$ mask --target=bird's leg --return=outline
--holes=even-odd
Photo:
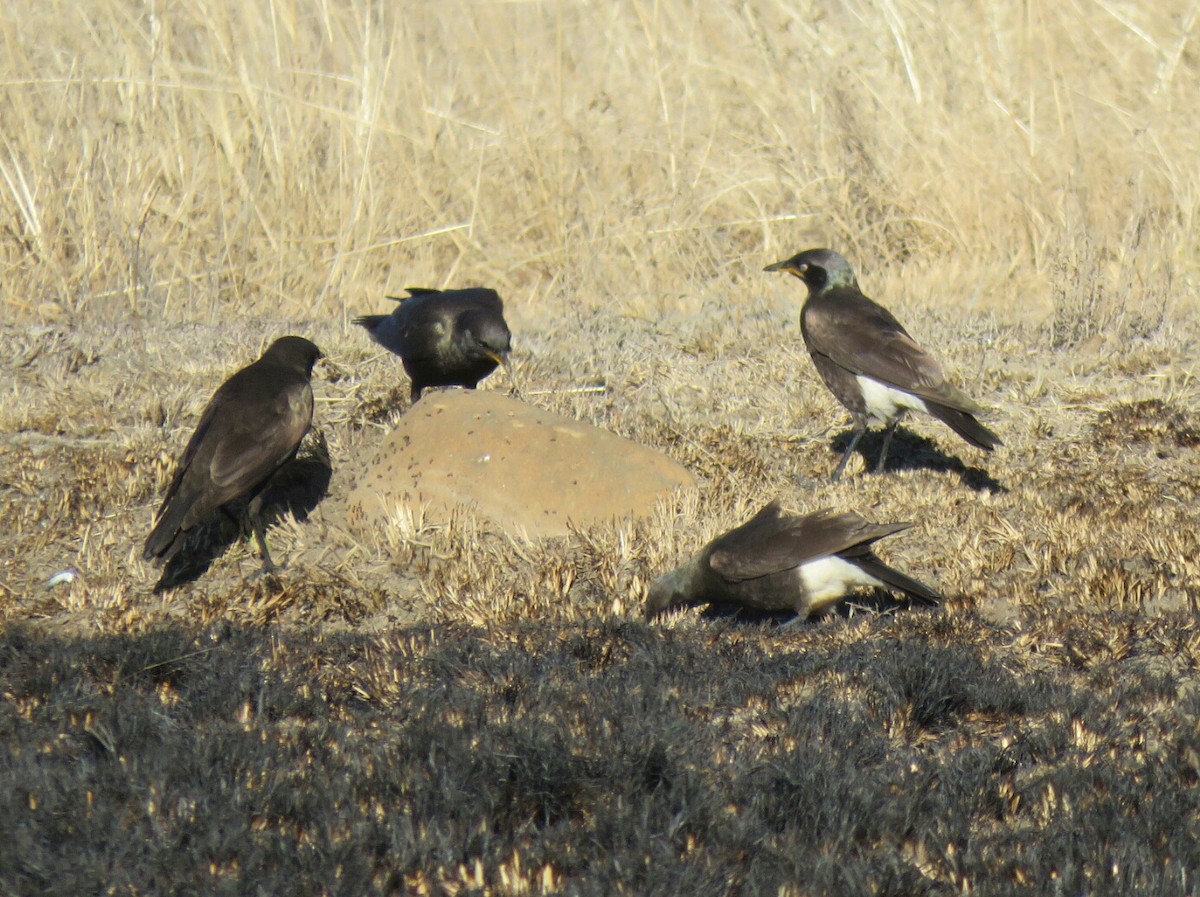
[[[863,422],[856,428],[847,448],[832,476],[831,481],[835,483],[839,481],[850,458],[867,428],[867,424]]]
[[[265,536],[265,530],[261,517],[262,498],[262,492],[249,503],[247,510],[247,517],[251,528],[254,534],[264,565],[258,575],[269,575],[280,569],[273,561],[270,555]]]
[[[881,450],[875,470],[876,473],[882,473],[885,469],[885,464],[888,451],[893,435],[899,422],[899,417],[892,420],[887,424]]]

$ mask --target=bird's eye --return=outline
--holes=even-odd
[[[801,275],[807,274],[810,266],[806,263],[802,263],[799,267],[798,270]]]

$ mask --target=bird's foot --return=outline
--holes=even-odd
[[[248,580],[255,581],[267,577],[272,578],[276,578],[286,569],[286,565],[280,565],[276,564],[272,561],[268,560],[260,568],[249,575]]]

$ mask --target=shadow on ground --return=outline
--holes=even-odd
[[[966,466],[958,457],[945,454],[933,440],[916,434],[901,425],[896,428],[885,465],[884,473],[903,470],[926,470],[941,473],[956,473],[963,485],[977,492],[992,492],[1005,493],[1009,490],[982,468]],[[857,472],[847,472],[846,476],[873,475],[882,445],[885,431],[881,429],[871,429],[866,432],[854,452],[862,458],[864,468]],[[830,443],[830,449],[840,461],[853,435],[853,429],[847,429],[833,438]],[[987,455],[962,443],[963,450]]]
[[[940,613],[836,620],[792,630],[594,620],[571,626],[412,627],[377,636],[220,625],[109,637],[61,638],[27,626],[0,631],[0,893],[72,894],[87,892],[733,894],[1032,894],[1054,880],[1062,893],[1189,894],[1200,858],[1198,766],[1200,689],[1183,687],[1169,659],[1182,648],[1161,639],[1162,622],[1072,615],[1062,633],[1126,631],[1120,660],[1090,668],[1067,653],[1039,670],[965,609],[956,620]]]
[[[804,620],[791,611],[770,611],[754,609],[735,603],[720,602],[708,604],[697,610],[693,608],[681,608],[684,613],[698,614],[702,619],[751,626],[770,624],[793,628],[820,625],[822,620],[828,617],[850,618],[865,612],[874,615],[882,615],[911,612],[936,612],[938,608],[923,600],[904,597],[885,589],[873,589],[857,593],[851,598],[837,602],[824,613]],[[677,608],[669,613],[682,612]]]
[[[319,438],[277,471],[264,492],[262,515],[269,543],[269,529],[284,517],[290,515],[303,522],[327,494],[333,471],[332,464],[323,438]],[[209,570],[213,562],[238,540],[253,537],[244,524],[246,500],[228,505],[208,520],[195,527],[183,548],[164,566],[162,575],[154,588],[156,594],[197,580]]]

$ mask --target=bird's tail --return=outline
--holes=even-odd
[[[868,553],[853,559],[854,563],[871,576],[883,582],[890,587],[904,592],[913,598],[918,599],[931,606],[937,606],[943,598],[939,592],[887,565],[872,553]]]
[[[352,318],[352,323],[356,324],[363,327],[370,332],[374,331],[376,327],[390,316],[384,315],[364,315]]]
[[[184,541],[184,534],[180,530],[183,514],[169,507],[166,513],[161,516],[147,538],[144,549],[144,560],[166,564],[180,549]]]
[[[183,529],[196,497],[179,491],[181,473],[177,472],[176,479],[172,483],[157,514],[154,526],[146,540],[143,555],[145,560],[166,564],[181,549],[186,539],[186,533]]]
[[[926,406],[929,413],[944,423],[970,444],[983,450],[990,451],[1003,444],[998,436],[982,424],[970,413],[927,400]]]

